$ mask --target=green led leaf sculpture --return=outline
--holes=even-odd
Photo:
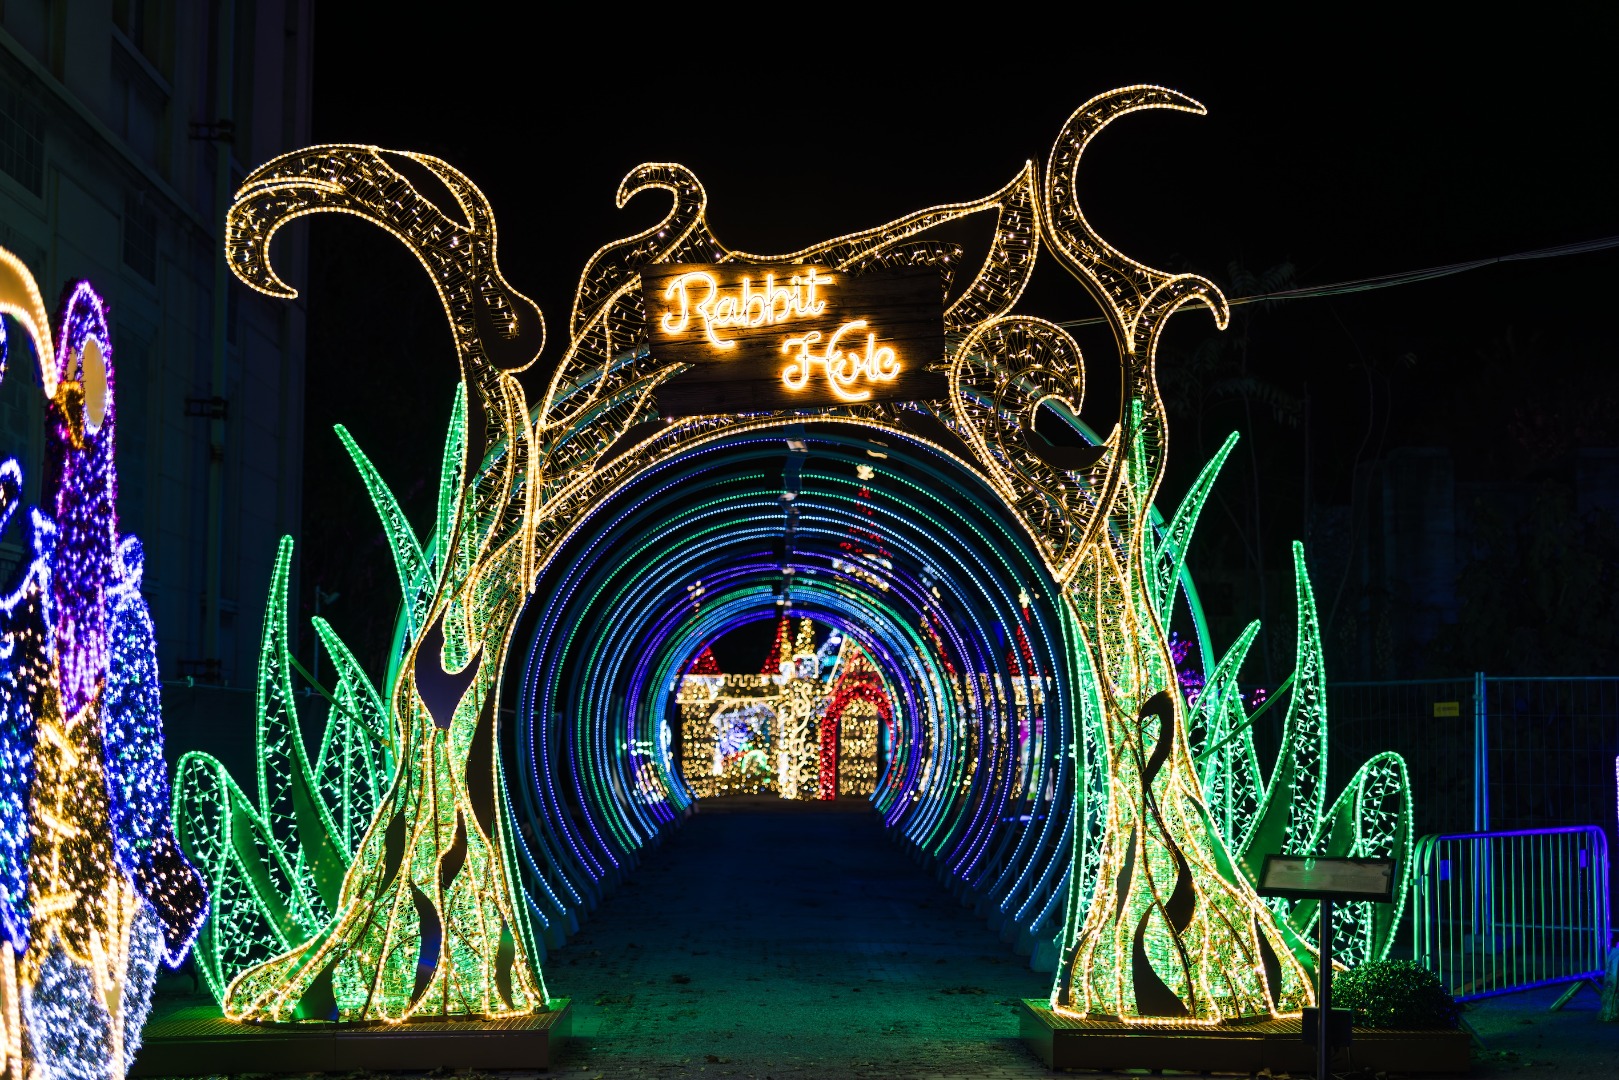
[[[177,768],[173,807],[178,840],[210,885],[210,911],[194,946],[193,960],[213,996],[222,1002],[227,984],[241,971],[306,938],[314,930],[307,922],[307,903],[299,902],[297,873],[284,858],[256,804],[241,791],[222,764],[206,753],[192,752],[182,756]]]
[[[279,548],[266,607],[266,629],[260,657],[256,747],[262,788],[258,800],[244,795],[223,764],[206,753],[188,753],[179,764],[174,807],[184,849],[193,856],[212,887],[212,910],[198,943],[197,962],[210,991],[223,1003],[227,987],[240,973],[305,942],[328,922],[335,897],[332,866],[339,885],[389,788],[399,739],[387,706],[357,660],[324,618],[310,620],[336,673],[327,723],[312,767],[299,736],[286,622],[288,573],[294,543],[285,537]],[[414,597],[433,586],[422,583],[438,568],[437,553],[448,549],[458,508],[466,435],[466,391],[458,384],[446,442],[432,549],[425,555],[407,527],[396,498],[359,448],[340,430],[392,545],[396,565]],[[327,893],[316,886],[310,869],[321,864]],[[307,857],[305,840],[313,834],[317,859]],[[310,826],[300,829],[299,806]]]
[[[380,516],[393,558],[405,601],[404,611],[408,636],[413,639],[420,632],[428,603],[432,600],[431,589],[438,579],[428,577],[422,549],[392,491],[382,479],[379,472],[340,423],[335,430],[359,472],[374,506]]]
[[[271,583],[268,610],[277,613],[266,620],[257,692],[259,811],[294,868],[299,887],[293,896],[307,925],[322,925],[334,909],[346,861],[332,816],[318,795],[318,788],[300,730],[293,684],[286,620],[288,579],[293,543],[285,536],[279,546]]]
[[[381,800],[392,772],[391,748],[393,744],[386,709],[355,658],[324,619],[316,617],[311,621],[339,677],[331,705],[332,712],[341,714],[340,721],[327,723],[315,770],[323,803],[328,808],[342,854],[351,859]]]
[[[1157,542],[1155,550],[1147,558],[1149,573],[1147,580],[1150,595],[1156,606],[1159,623],[1164,626],[1170,625],[1171,609],[1177,594],[1177,583],[1183,569],[1194,529],[1219,472],[1238,440],[1238,434],[1233,432],[1202,470]],[[1150,535],[1146,539],[1149,544],[1153,541]]]
[[[1347,965],[1385,957],[1392,942],[1392,928],[1403,905],[1410,877],[1411,832],[1409,787],[1404,762],[1394,753],[1381,754],[1361,768],[1330,810],[1324,811],[1327,770],[1327,697],[1317,615],[1302,544],[1293,544],[1298,609],[1298,653],[1280,752],[1247,842],[1238,844],[1249,872],[1255,875],[1265,853],[1394,856],[1400,877],[1394,905],[1346,904],[1335,909],[1335,951]],[[1272,899],[1272,908],[1302,933],[1315,925],[1317,904]]]
[[[1263,788],[1262,775],[1242,704],[1238,673],[1262,625],[1256,620],[1250,623],[1205,679],[1204,687],[1191,711],[1189,723],[1189,743],[1210,808],[1228,842],[1250,833]]]
[[[1253,741],[1253,726],[1266,705],[1250,716],[1244,711],[1235,676],[1260,626],[1253,622],[1209,676],[1192,711],[1191,744],[1210,811],[1249,880],[1256,880],[1264,855],[1272,853],[1394,857],[1399,875],[1393,904],[1345,903],[1334,909],[1334,955],[1348,966],[1387,957],[1408,891],[1412,843],[1411,800],[1406,765],[1397,753],[1381,753],[1362,766],[1330,806],[1323,808],[1327,786],[1327,697],[1317,615],[1301,543],[1293,546],[1298,608],[1297,666],[1288,682],[1290,696],[1278,755],[1266,780]],[[1315,901],[1293,902],[1273,899],[1266,902],[1304,941],[1309,940],[1319,913]]]
[[[1325,807],[1328,727],[1327,697],[1318,618],[1301,544],[1293,544],[1298,630],[1295,671],[1283,686],[1289,695],[1279,752],[1267,776],[1254,745],[1252,728],[1269,704],[1247,714],[1237,677],[1261,626],[1252,621],[1205,678],[1203,689],[1187,711],[1187,738],[1210,813],[1246,876],[1255,882],[1265,853],[1395,857],[1400,876],[1394,904],[1353,903],[1335,906],[1334,955],[1348,965],[1386,957],[1405,902],[1410,875],[1411,803],[1406,766],[1397,753],[1381,753],[1361,767],[1330,807]],[[1237,438],[1234,432],[1200,473],[1158,541],[1153,587],[1160,622],[1169,623],[1194,525]],[[1317,904],[1272,899],[1266,902],[1306,942],[1313,939]],[[1299,957],[1312,964],[1312,952]]]
[[[340,671],[337,703],[331,710],[316,765],[310,763],[300,731],[286,627],[288,573],[293,549],[291,537],[281,540],[270,585],[259,669],[256,717],[259,784],[256,798],[244,793],[221,762],[204,752],[187,753],[178,764],[172,804],[180,842],[210,885],[210,914],[196,944],[196,962],[209,988],[221,1001],[231,980],[244,969],[307,939],[330,919],[348,860],[350,835],[370,820],[363,793],[386,783],[386,776],[360,777],[360,771],[387,761],[374,704],[376,696],[331,628],[317,624]]]
[[[402,155],[443,183],[448,199],[425,198],[376,148],[326,145],[284,155],[253,171],[238,194],[227,221],[227,258],[240,280],[274,297],[294,296],[269,265],[269,240],[284,222],[317,209],[354,214],[387,229],[416,255],[439,293],[451,326],[465,396],[458,395],[442,477],[458,490],[440,494],[430,555],[425,553],[381,477],[345,431],[338,430],[383,519],[400,581],[407,623],[402,647],[390,662],[385,699],[396,771],[346,869],[330,918],[315,934],[237,976],[225,992],[224,1011],[234,1020],[405,1020],[418,1015],[514,1015],[546,1008],[523,896],[510,875],[509,838],[495,744],[495,698],[506,642],[535,563],[534,497],[541,463],[533,457],[527,400],[513,373],[531,364],[544,341],[544,323],[536,306],[506,283],[497,266],[495,222],[486,198],[463,174],[425,154]],[[480,418],[461,438],[463,416]]]

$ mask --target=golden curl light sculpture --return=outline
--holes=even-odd
[[[1197,101],[1159,86],[1130,86],[1093,97],[1067,120],[1042,175],[1031,161],[1001,190],[975,201],[940,206],[781,256],[759,256],[727,248],[708,229],[704,188],[682,165],[643,164],[622,182],[618,203],[655,188],[672,197],[670,212],[651,229],[601,249],[588,261],[566,324],[567,347],[542,401],[532,409],[513,374],[536,360],[545,334],[539,310],[500,276],[493,213],[481,192],[460,172],[429,156],[354,145],[317,146],[272,160],[248,177],[228,215],[228,265],[247,284],[277,298],[296,295],[270,267],[272,236],[294,217],[326,210],[357,215],[392,232],[429,271],[449,318],[472,419],[446,541],[406,605],[408,648],[386,693],[395,777],[332,897],[330,921],[295,947],[238,975],[225,993],[228,1016],[400,1021],[415,1015],[504,1015],[543,1009],[547,1000],[526,922],[514,909],[513,837],[502,807],[495,705],[514,619],[549,558],[593,507],[645,469],[722,437],[803,418],[804,410],[741,410],[660,421],[652,394],[688,367],[653,358],[641,277],[662,264],[825,267],[836,273],[936,266],[945,277],[966,272],[960,249],[925,235],[938,225],[990,210],[998,216],[989,252],[944,313],[945,353],[929,366],[941,389],[933,398],[897,402],[835,401],[813,409],[816,419],[902,433],[985,479],[1036,541],[1080,631],[1078,664],[1097,685],[1098,716],[1076,724],[1107,765],[1105,835],[1077,849],[1052,1006],[1064,1012],[1142,1022],[1204,1024],[1293,1012],[1311,1001],[1308,948],[1259,900],[1211,819],[1188,744],[1186,714],[1158,605],[1149,515],[1165,466],[1168,426],[1154,371],[1158,340],[1171,314],[1196,302],[1225,327],[1227,301],[1208,279],[1160,272],[1125,256],[1093,231],[1075,200],[1075,174],[1090,139],[1114,119],[1145,108],[1204,113]],[[1061,326],[1013,312],[1044,244],[1098,301],[1115,335],[1122,372],[1121,417],[1109,437],[1088,452],[1060,451],[1032,434],[1036,410],[1053,399],[1078,416],[1085,388],[1081,348]],[[867,347],[865,370],[891,378],[890,359]],[[435,200],[417,186],[424,171],[449,192]],[[829,376],[860,370],[809,354]],[[343,869],[309,865],[314,880]]]

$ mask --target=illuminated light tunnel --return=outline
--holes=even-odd
[[[1256,854],[1381,855],[1410,850],[1404,763],[1378,754],[1328,807],[1320,629],[1297,544],[1298,661],[1274,768],[1261,763],[1236,683],[1257,623],[1216,661],[1183,570],[1192,530],[1230,441],[1203,471],[1166,526],[1152,510],[1165,469],[1166,418],[1152,372],[1158,336],[1175,310],[1202,303],[1223,326],[1228,305],[1211,281],[1153,270],[1122,255],[1091,232],[1072,197],[1079,155],[1100,126],[1140,108],[1203,109],[1164,87],[1136,86],[1098,96],[1072,115],[1040,184],[1032,163],[1002,190],[774,260],[730,251],[706,229],[702,186],[680,165],[645,165],[627,177],[619,199],[654,188],[676,195],[669,224],[599,251],[580,278],[566,352],[536,405],[513,375],[537,357],[540,312],[498,274],[492,211],[468,179],[437,158],[405,153],[452,188],[469,221],[448,218],[373,147],[311,147],[260,167],[232,210],[231,268],[269,296],[296,295],[269,268],[269,241],[283,222],[321,208],[362,214],[411,245],[441,291],[462,369],[431,538],[419,540],[366,456],[349,447],[390,539],[405,606],[383,687],[349,663],[323,746],[350,747],[360,726],[394,754],[395,779],[383,789],[374,760],[361,760],[370,827],[353,830],[347,752],[309,762],[292,716],[284,584],[274,588],[261,665],[261,787],[257,806],[222,782],[234,818],[202,783],[182,795],[202,846],[225,850],[215,820],[260,837],[287,865],[226,860],[217,878],[254,885],[246,918],[247,947],[218,957],[228,1018],[404,1020],[416,1015],[528,1015],[550,1002],[537,964],[694,804],[671,752],[669,699],[704,648],[742,626],[789,614],[839,628],[868,656],[898,714],[871,800],[888,828],[1043,967],[1058,963],[1049,1007],[1066,1015],[1207,1024],[1288,1014],[1310,1003],[1308,933],[1321,908],[1259,898],[1250,873]],[[676,350],[663,336],[693,333],[647,267],[692,265],[736,306],[748,302],[748,265],[879,273],[898,310],[920,311],[957,257],[949,246],[905,244],[919,230],[994,208],[997,236],[971,286],[937,316],[957,341],[947,369],[921,367],[901,386],[894,350],[869,333],[860,357],[831,347],[844,331],[867,325],[865,309],[831,312],[825,329],[751,339],[749,366]],[[1060,326],[1012,311],[1041,237],[1102,305],[1118,340],[1123,392],[1114,433],[1084,449],[1053,445],[1040,426],[1049,413],[1076,428],[1085,388],[1079,346]],[[1365,955],[1385,954],[1398,909],[1365,903],[1327,929]],[[1183,586],[1198,655],[1169,639]],[[917,322],[920,357],[945,350],[931,315]],[[275,904],[309,914],[289,941]],[[828,384],[797,398],[814,363]]]
[[[1004,934],[1049,969],[1064,900],[1075,813],[1072,719],[1078,707],[1063,608],[1035,545],[980,477],[930,444],[864,426],[809,421],[718,439],[646,470],[599,505],[553,557],[513,635],[514,658],[523,657],[504,767],[519,829],[523,883],[548,946],[562,945],[578,920],[696,800],[676,767],[673,692],[704,647],[739,627],[789,614],[830,625],[856,641],[876,665],[894,707],[894,735],[883,756],[873,803],[887,825],[961,890],[972,893]],[[850,536],[875,534],[886,554],[879,560],[850,555]]]

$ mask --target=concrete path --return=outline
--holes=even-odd
[[[1017,1038],[1016,999],[1046,995],[1051,976],[1037,972],[886,835],[876,815],[860,802],[852,813],[774,802],[776,810],[704,808],[649,855],[630,881],[606,900],[573,941],[550,957],[544,970],[551,993],[573,998],[575,1039],[554,1071],[566,1077],[733,1077],[777,1080],[854,1077],[1044,1077],[1050,1075]]]
[[[1050,975],[1036,972],[894,842],[862,799],[815,805],[768,799],[712,801],[652,851],[629,879],[595,911],[572,942],[549,957],[543,969],[551,994],[572,998],[574,1038],[549,1072],[486,1074],[504,1080],[722,1080],[881,1080],[1051,1077],[1017,1037],[1016,1001],[1049,993]],[[1585,988],[1559,1013],[1548,1009],[1562,988],[1552,987],[1472,1003],[1463,1013],[1481,1038],[1469,1077],[1612,1077],[1619,1074],[1619,1025],[1599,1022],[1596,991]],[[179,974],[160,979],[156,1015],[191,1009],[216,1015],[211,998]],[[451,1072],[393,1073],[387,1080],[448,1080]]]
[[[1473,1075],[1481,1077],[1515,1076],[1554,1078],[1581,1076],[1610,1079],[1619,1075],[1619,1024],[1600,1021],[1600,992],[1594,984],[1587,984],[1559,1011],[1550,1010],[1567,986],[1544,987],[1469,1003],[1462,1014],[1480,1039],[1474,1048]]]

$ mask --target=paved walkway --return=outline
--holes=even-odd
[[[833,806],[738,799],[709,804],[649,854],[633,876],[593,913],[575,938],[548,958],[544,972],[551,994],[572,998],[574,1037],[549,1073],[495,1073],[501,1080],[722,1080],[881,1080],[1052,1077],[1017,1037],[1016,999],[1045,996],[1051,985],[889,838],[863,800],[841,801]],[[1475,1002],[1464,1013],[1482,1039],[1469,1076],[1522,1078],[1619,1075],[1619,1026],[1598,1021],[1596,992],[1585,989],[1560,1012],[1547,1011],[1561,989],[1554,987]],[[173,975],[161,981],[157,1012],[212,1003]],[[388,1080],[444,1080],[446,1073],[395,1074]]]
[[[1469,1003],[1462,1013],[1483,1044],[1475,1047],[1473,1075],[1483,1077],[1522,1076],[1524,1080],[1576,1076],[1611,1078],[1619,1075],[1619,1024],[1600,1021],[1600,992],[1589,983],[1559,1011],[1550,1010],[1567,986],[1544,987]]]
[[[855,812],[787,810],[699,812],[647,857],[632,879],[604,902],[574,940],[550,957],[545,972],[551,993],[573,997],[575,1038],[555,1070],[565,1076],[790,1078],[887,1077],[1044,1077],[1050,1075],[1017,1038],[1016,999],[1047,994],[1050,975],[1035,972],[924,869],[888,839],[875,815],[860,804]]]

